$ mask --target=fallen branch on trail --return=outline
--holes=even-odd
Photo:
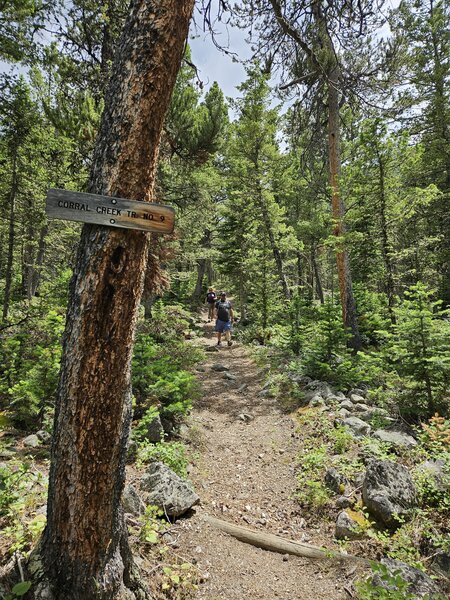
[[[203,520],[215,527],[241,541],[263,549],[278,553],[287,554],[315,559],[323,559],[358,562],[362,564],[369,565],[369,561],[364,558],[325,549],[315,546],[285,539],[273,534],[256,531],[224,521],[208,515],[202,515]]]

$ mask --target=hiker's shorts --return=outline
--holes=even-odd
[[[231,330],[231,320],[227,321],[223,321],[217,318],[215,326],[215,331],[218,332],[223,333]]]

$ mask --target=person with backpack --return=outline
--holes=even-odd
[[[231,302],[227,301],[226,294],[225,292],[221,292],[219,300],[215,303],[217,321],[216,319],[215,331],[216,331],[218,335],[217,345],[220,346],[222,334],[225,333],[228,346],[232,346],[231,335],[231,327],[233,316],[233,311]]]
[[[214,314],[215,304],[217,300],[217,296],[212,287],[209,287],[208,292],[206,296],[206,303],[208,307],[208,322],[209,322],[214,318]]]

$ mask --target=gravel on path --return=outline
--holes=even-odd
[[[189,477],[201,499],[201,504],[189,518],[178,520],[171,532],[177,538],[178,552],[197,566],[204,580],[197,593],[197,597],[213,600],[271,600],[275,598],[286,600],[339,600],[350,597],[351,583],[355,576],[354,566],[276,554],[243,543],[217,530],[202,520],[204,513],[248,527],[303,542],[331,547],[331,539],[318,529],[308,528],[308,519],[294,499],[298,438],[292,418],[279,410],[276,399],[259,394],[264,383],[262,374],[241,344],[222,346],[219,352],[208,352],[203,368],[197,375],[203,390],[202,396],[193,409],[186,435],[195,449]],[[204,338],[198,338],[197,343],[215,345],[212,326],[204,322]],[[228,367],[235,380],[224,378],[224,372],[212,370],[217,363]]]

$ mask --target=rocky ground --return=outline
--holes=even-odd
[[[296,487],[295,472],[300,436],[291,417],[281,412],[276,400],[262,391],[264,377],[242,346],[237,343],[230,348],[223,345],[218,352],[207,352],[207,361],[199,368],[198,376],[202,384],[203,395],[194,408],[185,435],[196,450],[189,476],[202,501],[190,517],[178,520],[171,530],[180,554],[188,560],[196,563],[204,581],[199,587],[198,598],[227,600],[247,598],[254,599],[339,599],[352,597],[352,583],[357,575],[353,565],[306,559],[269,552],[243,543],[217,530],[205,522],[202,517],[206,514],[260,531],[273,533],[288,539],[303,541],[319,546],[336,547],[317,525],[311,526],[316,520],[303,512],[293,497]],[[211,325],[205,323],[204,338],[196,341],[209,349],[216,347]]]

